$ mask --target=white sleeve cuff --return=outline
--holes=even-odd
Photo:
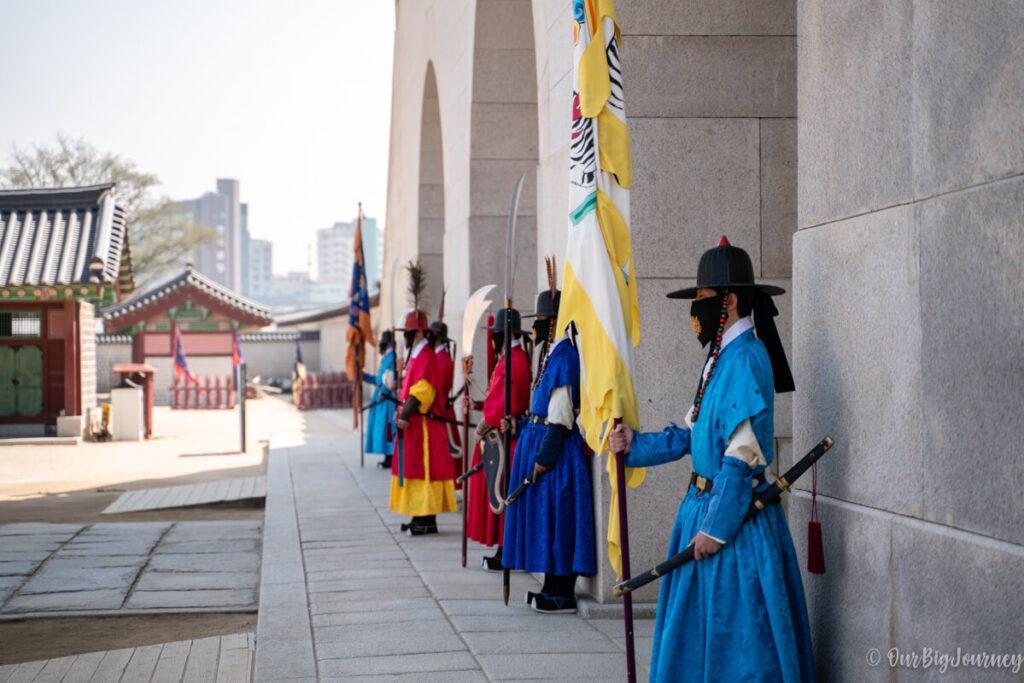
[[[575,413],[569,387],[567,384],[557,388],[552,392],[549,400],[547,420],[549,424],[558,424],[568,429],[572,429],[575,423]]]
[[[724,455],[732,457],[747,463],[752,469],[767,464],[748,417],[737,426],[727,443]]]

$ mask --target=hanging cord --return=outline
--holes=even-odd
[[[721,342],[724,332],[724,326],[727,316],[728,289],[722,295],[722,307],[711,364],[698,392],[693,409],[691,420],[692,424],[696,422],[700,413],[700,409],[704,394],[713,374],[718,358],[721,352]]]

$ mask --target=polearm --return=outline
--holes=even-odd
[[[419,413],[420,416],[426,419],[461,427],[465,425],[465,421],[462,421],[437,414],[430,410],[425,413]],[[399,406],[403,405],[403,402],[389,394],[382,394],[382,399],[393,403]],[[473,422],[467,426],[477,427]]]
[[[613,452],[616,462],[616,477],[619,526],[619,540],[621,571],[621,579],[627,582],[630,578],[630,563],[627,508],[626,499],[625,454],[618,452]],[[632,607],[632,595],[628,592],[623,595],[623,606],[626,656],[627,660],[627,680],[631,683],[635,683],[636,677],[633,612]],[[614,417],[613,428],[622,423],[622,417]],[[620,404],[617,411],[621,414],[622,408]]]
[[[462,486],[461,543],[461,566],[465,569],[467,562],[467,546],[468,504],[469,500],[468,491],[469,487],[465,482],[466,472],[457,479]],[[463,416],[463,467],[465,467],[468,459],[471,458],[469,446],[469,410],[467,410]],[[465,393],[468,398],[469,394],[468,374],[465,372],[467,367],[463,364],[463,371],[466,376],[467,380],[464,385],[466,389]]]
[[[496,285],[482,286],[470,296],[463,311],[463,329],[462,333],[463,351],[467,357],[471,357],[479,319],[490,304],[487,297]],[[478,467],[469,469],[459,476],[456,481],[462,485],[463,498],[462,511],[461,566],[465,568],[467,561],[467,536],[469,493],[469,487],[465,483],[472,474],[482,468],[482,460]],[[469,423],[471,410],[467,410],[463,416],[463,468],[472,459],[469,446]],[[469,387],[474,384],[468,370],[465,357],[461,361],[464,382],[463,387],[466,397],[470,396]]]
[[[512,361],[511,357],[512,341],[512,315],[514,270],[513,262],[516,216],[519,198],[525,174],[520,174],[515,183],[510,206],[506,239],[505,307],[504,334],[504,414],[509,422],[504,434],[504,449],[506,461],[503,474],[503,491],[507,494],[512,455],[511,440],[513,428],[512,403]],[[503,594],[504,604],[508,606],[510,589],[510,571],[506,566],[503,570]],[[499,526],[503,518],[499,515]],[[499,528],[499,538],[502,533]]]
[[[359,379],[360,390],[357,395],[357,401],[353,404],[359,406],[357,421],[359,425],[360,461],[360,467],[364,468],[364,420],[362,406],[362,391],[361,393],[362,375]],[[360,376],[362,373],[362,368],[360,368]]]
[[[759,494],[751,504],[743,521],[744,524],[769,505],[777,503],[782,495],[810,466],[824,455],[834,444],[833,438],[827,436],[782,476],[777,479],[769,488]],[[635,578],[623,581],[613,587],[614,594],[628,599],[632,591],[657,579],[687,563],[694,559],[694,548],[691,544],[685,550],[670,557],[660,564]]]

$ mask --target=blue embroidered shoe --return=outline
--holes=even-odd
[[[543,593],[536,593],[530,606],[536,611],[542,613],[577,613],[577,603],[575,598],[571,597],[559,597],[553,596]]]

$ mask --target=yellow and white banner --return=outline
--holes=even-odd
[[[629,225],[629,189],[632,184],[630,142],[625,117],[619,47],[621,37],[612,0],[574,0],[574,98],[571,136],[568,240],[557,332],[560,336],[572,321],[579,331],[581,363],[581,423],[589,446],[598,454],[605,449],[613,418],[619,417],[634,429],[638,424],[637,399],[633,381],[633,349],[639,341],[639,309]],[[621,575],[615,463],[610,455],[605,466],[611,480],[612,497],[608,531],[609,559],[616,573]],[[635,488],[644,480],[644,469],[626,470],[627,485]]]

